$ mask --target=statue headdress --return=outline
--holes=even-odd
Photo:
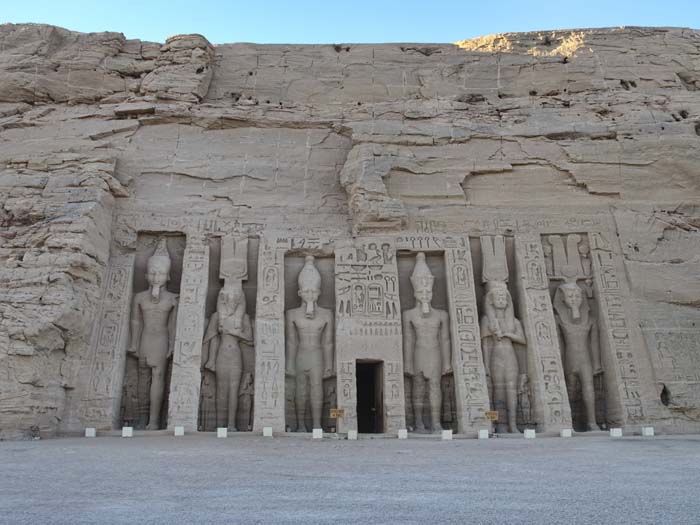
[[[306,256],[304,265],[298,277],[298,286],[299,290],[313,289],[320,290],[321,286],[321,276],[315,265],[315,257],[308,255],[310,256]]]
[[[432,290],[434,281],[434,277],[426,262],[425,254],[423,252],[419,252],[416,256],[416,260],[414,268],[410,278],[411,283],[414,289],[414,291],[427,289],[428,290]]]
[[[159,240],[155,250],[152,256],[148,260],[147,264],[150,266],[154,264],[162,264],[166,266],[168,275],[168,281],[170,277],[171,259],[167,247],[166,242],[166,238],[162,237]]]

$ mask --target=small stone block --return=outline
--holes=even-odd
[[[532,439],[536,438],[536,433],[534,429],[525,429],[524,432],[524,438],[527,439]]]
[[[322,439],[323,437],[323,430],[320,428],[314,428],[312,432],[312,439]]]
[[[407,439],[408,437],[408,433],[407,429],[399,429],[398,432],[398,439]]]
[[[273,431],[272,427],[263,427],[263,437],[273,437]]]
[[[174,429],[174,436],[183,436],[185,435],[185,431],[184,426],[175,426]]]
[[[560,430],[560,437],[565,438],[571,438],[573,433],[572,434],[572,429],[564,429]]]
[[[96,437],[96,429],[91,427],[87,427],[89,428],[85,428],[85,437],[88,438],[92,438]]]
[[[452,430],[442,430],[442,440],[452,440],[453,438],[453,434]]]
[[[217,438],[227,438],[227,428],[225,427],[218,427],[217,430]]]
[[[125,438],[132,438],[133,436],[133,427],[123,427],[122,430],[122,437]]]
[[[647,437],[652,437],[655,435],[654,428],[655,427],[642,427],[642,436]]]
[[[347,437],[348,440],[357,440],[358,438],[358,434],[357,430],[348,430]]]
[[[610,436],[610,437],[615,438],[622,437],[622,429],[620,428],[611,428],[609,432]]]
[[[479,429],[478,434],[478,439],[488,439],[489,437],[489,430],[487,429]]]

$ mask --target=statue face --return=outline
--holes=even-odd
[[[156,260],[148,262],[146,276],[148,282],[151,286],[160,287],[164,286],[168,282],[169,265]]]
[[[564,297],[564,301],[566,305],[570,308],[574,309],[578,309],[582,302],[582,298],[581,289],[577,286],[574,288],[563,288]]]
[[[421,303],[426,303],[430,304],[432,300],[433,294],[432,289],[426,287],[426,288],[419,289],[414,292],[414,296],[416,300]]]
[[[316,303],[320,295],[320,290],[311,288],[307,289],[299,290],[298,294],[301,298],[304,303]]]
[[[494,307],[499,309],[503,309],[507,308],[508,304],[508,291],[504,288],[497,288],[493,290],[491,297],[492,297],[492,303]]]

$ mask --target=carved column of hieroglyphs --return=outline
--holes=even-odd
[[[599,319],[602,336],[602,352],[606,370],[607,416],[611,424],[632,424],[641,422],[646,416],[644,404],[643,371],[640,365],[638,352],[645,350],[637,334],[632,333],[624,298],[629,292],[622,277],[623,273],[622,262],[605,234],[591,232],[589,239],[593,271],[595,293],[599,302],[600,314]],[[647,382],[652,383],[648,377]]]
[[[120,427],[120,406],[128,336],[129,310],[131,299],[134,259],[134,254],[117,254],[110,256],[106,278],[103,284],[102,293],[90,341],[91,357],[81,368],[78,378],[78,387],[82,392],[80,399],[80,415],[81,425],[105,430]]]
[[[515,235],[515,245],[517,284],[520,314],[527,340],[528,356],[528,373],[534,399],[534,418],[540,431],[555,431],[572,428],[571,413],[566,386],[556,326],[549,289],[544,255],[539,235],[534,234]]]
[[[176,331],[168,407],[168,428],[183,426],[187,430],[193,431],[197,429],[198,412],[201,381],[201,356],[205,319],[205,306],[208,282],[209,262],[209,248],[203,237],[196,235],[188,235],[184,254],[181,287],[177,318]]]
[[[490,428],[491,424],[485,415],[489,408],[489,399],[481,346],[478,314],[474,286],[472,262],[468,239],[458,239],[459,247],[449,248],[447,242],[445,252],[449,306],[450,310],[452,354],[457,407],[458,429],[460,433],[476,431],[481,428]]]
[[[282,242],[278,247],[278,239],[262,236],[260,242],[258,265],[258,286],[256,306],[255,341],[255,370],[254,431],[261,433],[264,427],[272,427],[274,432],[283,432],[285,428],[285,400],[284,395],[285,375],[284,294],[284,256],[287,246]]]
[[[336,248],[335,276],[336,280],[336,353],[338,408],[344,409],[344,416],[338,419],[337,426],[339,433],[357,429],[356,359],[381,360],[384,364],[384,431],[391,433],[405,428],[405,410],[400,303],[398,285],[398,274],[394,239],[374,238],[358,239],[354,244]]]

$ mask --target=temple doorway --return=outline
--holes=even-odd
[[[384,432],[383,417],[383,363],[380,361],[358,361],[356,365],[357,391],[357,411],[358,433],[380,433]]]

